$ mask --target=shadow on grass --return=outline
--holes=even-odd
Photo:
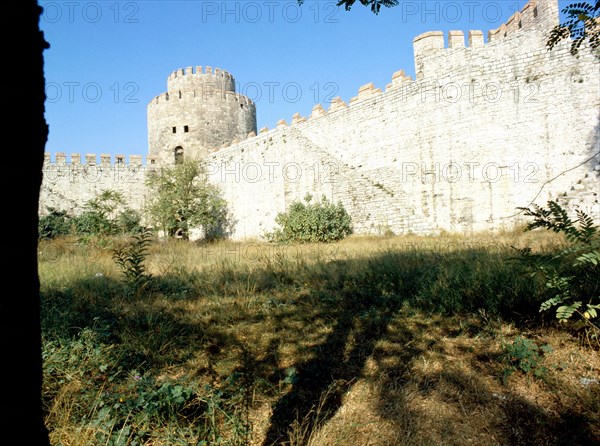
[[[67,338],[83,327],[94,327],[105,334],[108,343],[120,344],[119,365],[124,369],[157,369],[188,361],[202,348],[214,362],[226,351],[236,351],[237,359],[233,372],[254,382],[259,379],[274,385],[285,381],[288,386],[273,406],[263,445],[306,444],[311,433],[333,416],[341,406],[343,396],[355,381],[363,377],[367,359],[382,362],[387,354],[376,348],[379,342],[393,340],[399,346],[394,350],[395,362],[405,364],[435,345],[422,341],[427,325],[407,327],[394,325],[395,318],[406,306],[434,314],[470,313],[483,309],[490,314],[509,316],[514,312],[526,314],[537,310],[535,283],[522,274],[518,264],[507,261],[511,253],[469,249],[449,252],[404,252],[384,251],[365,258],[314,263],[281,261],[276,265],[270,262],[249,272],[230,266],[222,271],[173,274],[153,278],[148,294],[131,297],[124,296],[122,282],[104,277],[82,279],[59,289],[46,289],[42,296],[44,331]],[[502,413],[502,425],[525,423],[521,428],[533,430],[526,439],[517,438],[513,431],[505,431],[500,443],[531,444],[538,431],[543,431],[558,421],[531,403],[521,401]],[[169,307],[169,302],[193,302],[220,295],[226,310],[217,308],[214,299],[202,319],[196,319],[180,306]],[[236,323],[253,324],[270,337],[263,348],[236,334]],[[457,375],[445,378],[468,390],[467,395],[488,392],[476,378]],[[383,387],[402,384],[404,369],[386,368]],[[281,366],[281,350],[291,347],[303,352],[292,365]],[[558,438],[587,438],[583,422],[574,424],[584,433],[578,436],[562,435],[560,429],[553,428]],[[381,416],[385,418],[390,396],[383,393],[379,395]],[[262,310],[250,312],[244,304],[255,298]],[[396,426],[398,438],[405,434],[406,425],[400,422]],[[423,438],[419,444],[435,443],[436,438]],[[214,373],[210,366],[197,373]],[[449,421],[447,436],[454,433]],[[402,404],[402,394],[396,400]]]
[[[455,360],[459,347],[447,348],[441,340],[424,339],[426,331],[405,330],[398,321],[391,322],[387,351],[376,348],[373,354],[374,368],[378,370],[377,385],[378,390],[376,412],[392,429],[397,445],[440,445],[488,444],[511,445],[533,446],[538,445],[589,445],[600,444],[600,426],[594,412],[600,399],[592,394],[585,396],[576,383],[565,381],[555,375],[550,379],[534,379],[533,374],[518,378],[517,385],[500,385],[502,359],[498,352],[489,351],[468,353]],[[424,362],[416,366],[417,372],[406,369],[419,351],[436,352],[420,358]],[[408,343],[413,346],[413,350],[400,348]],[[528,393],[527,383],[534,389]],[[452,331],[444,327],[446,333]]]

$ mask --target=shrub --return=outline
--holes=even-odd
[[[49,239],[70,234],[81,236],[84,241],[95,236],[104,237],[119,234],[132,234],[142,232],[141,215],[127,206],[123,196],[120,192],[105,190],[94,198],[89,200],[84,204],[82,213],[75,216],[64,211],[48,207],[48,215],[40,217],[38,231],[40,239]]]
[[[120,213],[115,220],[116,225],[120,233],[133,234],[138,233],[143,231],[144,229],[141,225],[141,217],[140,213],[134,210],[127,208]]]
[[[38,225],[38,234],[40,239],[51,239],[60,236],[67,235],[70,231],[70,217],[66,211],[58,210],[54,208],[48,207],[48,214],[44,216],[40,217]]]
[[[115,233],[114,223],[105,216],[95,211],[86,211],[81,214],[71,218],[76,235],[111,235]]]
[[[351,218],[341,203],[335,204],[331,202],[324,196],[317,202],[311,204],[312,196],[308,193],[304,199],[305,203],[299,202],[292,203],[288,212],[278,214],[274,221],[281,227],[272,233],[267,234],[267,238],[271,241],[286,243],[291,242],[331,242],[343,239],[351,233]]]
[[[576,211],[577,219],[571,220],[566,210],[554,201],[548,201],[548,209],[534,205],[532,209],[522,208],[527,216],[534,217],[534,221],[528,224],[526,230],[542,228],[565,234],[569,246],[554,255],[537,255],[532,253],[530,248],[521,249],[522,258],[532,269],[532,276],[540,276],[545,284],[548,297],[541,305],[540,311],[546,311],[556,306],[556,317],[562,322],[566,322],[574,313],[578,314],[596,328],[592,321],[597,318],[600,307],[600,251],[600,229],[590,216],[580,211]]]

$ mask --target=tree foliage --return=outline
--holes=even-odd
[[[89,236],[106,236],[136,232],[140,230],[140,225],[141,217],[138,212],[129,208],[122,193],[114,190],[105,190],[95,197],[86,202],[84,206],[84,212],[76,216],[71,219],[74,233],[78,235]]]
[[[146,208],[150,223],[170,237],[179,236],[188,240],[192,228],[202,227],[208,237],[219,233],[219,229],[224,227],[227,222],[227,209],[225,200],[221,196],[220,191],[213,185],[209,184],[204,169],[201,164],[192,160],[187,160],[181,164],[170,167],[166,167],[149,175],[147,182],[150,192]]]
[[[399,5],[399,0],[358,0],[363,6],[370,7],[373,13],[378,14],[382,6],[389,8]],[[356,0],[339,0],[336,6],[344,6],[346,10],[350,10],[352,6],[356,3]],[[298,2],[301,6],[304,2],[304,0],[298,0]]]
[[[566,248],[553,255],[532,254],[530,247],[521,250],[522,257],[533,269],[533,276],[540,276],[544,282],[548,298],[541,304],[540,311],[547,311],[556,306],[556,317],[563,322],[578,314],[593,325],[592,321],[597,318],[600,305],[600,229],[591,217],[581,211],[576,212],[577,218],[572,220],[565,209],[553,201],[548,201],[548,209],[535,205],[530,208],[521,208],[527,215],[535,219],[527,225],[527,230],[543,228],[565,235],[568,243]]]
[[[556,26],[551,32],[547,44],[549,51],[562,41],[571,38],[571,54],[577,55],[582,45],[587,41],[597,57],[600,57],[600,0],[596,0],[594,4],[587,2],[577,2],[563,8],[562,12],[567,17],[564,23]]]

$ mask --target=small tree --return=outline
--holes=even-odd
[[[108,220],[116,219],[119,208],[125,207],[125,199],[122,193],[120,192],[108,189],[103,191],[94,198],[86,202],[85,207],[86,211],[95,213]]]
[[[216,234],[215,228],[222,228],[226,223],[226,203],[215,186],[208,183],[204,168],[201,164],[192,160],[187,160],[182,163],[171,167],[166,167],[149,175],[147,182],[150,194],[147,203],[147,212],[150,223],[170,237],[179,236],[185,239],[189,239],[190,228],[202,227],[207,235]]]
[[[305,204],[299,201],[292,203],[288,212],[278,214],[275,221],[281,227],[272,233],[267,234],[267,238],[271,241],[286,243],[291,242],[332,242],[342,239],[351,233],[351,218],[341,203],[335,204],[331,202],[323,195],[320,201],[311,204],[312,196],[308,194],[304,198]]]

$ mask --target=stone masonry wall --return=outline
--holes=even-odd
[[[222,187],[237,221],[237,237],[257,236],[272,228],[274,217],[308,192],[342,201],[352,215],[357,232],[368,233],[390,229],[397,233],[436,233],[441,230],[463,232],[511,228],[523,220],[517,209],[533,202],[543,205],[550,199],[567,200],[600,220],[598,193],[600,82],[600,65],[587,48],[576,59],[569,53],[569,41],[549,52],[545,46],[548,27],[557,21],[557,4],[551,0],[530,3],[498,30],[490,32],[490,43],[484,44],[482,31],[470,31],[467,46],[462,31],[450,31],[447,44],[442,33],[433,32],[414,38],[417,81],[406,77],[403,72],[396,73],[384,92],[367,83],[347,105],[338,97],[326,111],[317,105],[308,119],[296,115],[289,126],[285,123],[210,156],[212,179]]]
[[[558,0],[533,0],[496,30],[489,31],[487,44],[481,31],[450,31],[447,37],[435,31],[414,38],[416,81],[398,71],[383,91],[368,83],[347,103],[336,97],[327,110],[318,104],[306,119],[296,114],[289,125],[283,120],[272,130],[267,129],[206,156],[210,180],[221,188],[235,224],[233,238],[259,237],[273,229],[275,216],[309,193],[342,202],[351,214],[356,233],[383,232],[433,234],[443,231],[469,233],[474,231],[508,229],[524,221],[517,208],[534,203],[542,205],[551,198],[589,213],[600,223],[598,196],[600,185],[600,63],[586,47],[577,59],[570,54],[570,42],[565,42],[549,52],[545,45],[548,30],[558,21]],[[103,188],[122,190],[136,209],[142,206],[144,169],[131,160],[127,172],[141,181],[124,183],[120,163],[101,162],[102,172],[97,182],[89,181],[86,169],[77,163],[47,163],[41,203],[66,203],[74,209]],[[173,160],[151,155],[147,169]],[[170,76],[169,89],[178,82],[194,82],[192,77]]]
[[[65,153],[57,153],[53,162],[47,153],[45,157],[43,181],[40,193],[40,215],[46,214],[48,207],[63,210],[76,214],[80,212],[84,204],[106,190],[114,190],[122,193],[127,203],[132,209],[139,210],[143,209],[146,192],[145,179],[148,170],[153,168],[154,164],[143,166],[141,156],[130,155],[128,161],[123,155],[117,155],[113,161],[111,155],[101,155],[99,164],[96,154],[86,154],[83,162],[79,153],[73,153],[68,160]],[[150,163],[155,159],[150,158]]]

